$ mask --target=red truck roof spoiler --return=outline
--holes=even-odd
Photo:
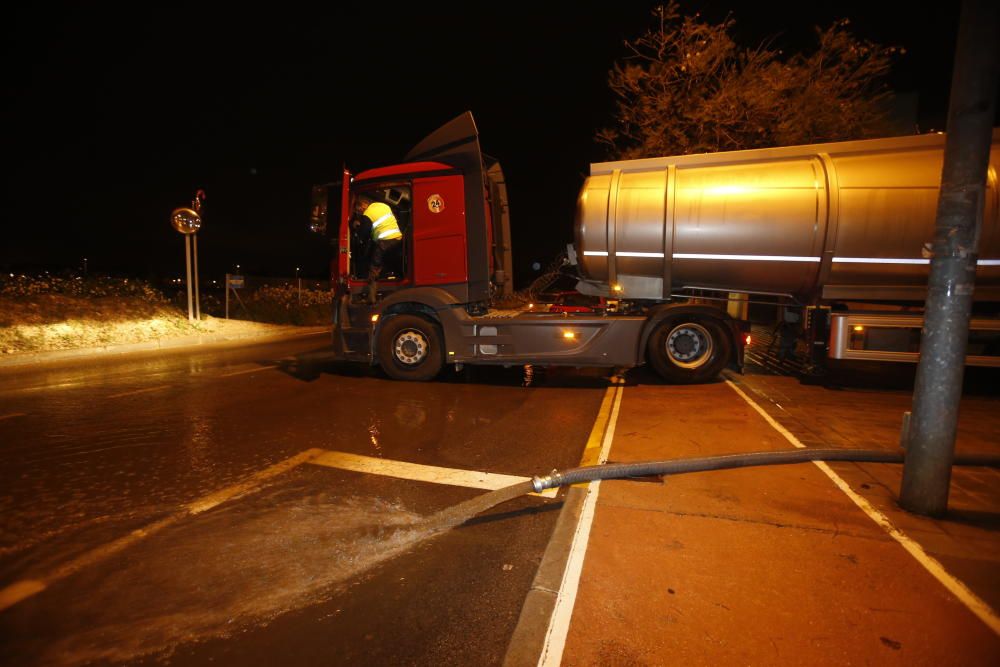
[[[503,187],[503,176],[498,163],[492,159],[486,165],[480,147],[478,130],[471,111],[467,111],[434,131],[408,152],[404,158],[405,162],[435,161],[450,165],[462,171],[465,177],[464,187],[465,191],[469,284],[469,298],[471,302],[488,300],[490,296],[490,254],[497,250],[494,260],[498,269],[504,270],[501,283],[510,290],[510,275],[509,224],[506,213],[506,193]],[[503,188],[502,216],[496,210],[492,216],[495,228],[493,236],[496,249],[490,248],[487,227],[486,201],[484,197],[484,186],[489,188],[493,199],[500,200],[498,187]],[[487,179],[486,168],[491,178]],[[495,202],[499,209],[499,200]]]
[[[467,111],[439,128],[425,138],[406,154],[404,161],[411,162],[436,160],[448,163],[447,157],[467,157],[467,153],[474,151],[476,160],[479,161],[478,130],[471,112]]]

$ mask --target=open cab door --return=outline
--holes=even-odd
[[[346,284],[349,276],[350,251],[350,203],[349,198],[351,178],[351,172],[344,166],[343,171],[340,196],[340,215],[337,240],[337,250],[335,265],[331,267],[334,275],[330,276],[335,285]]]
[[[350,319],[348,314],[351,246],[350,213],[350,188],[352,175],[345,166],[340,181],[314,186],[312,192],[312,209],[310,219],[310,229],[314,232],[324,235],[329,241],[334,250],[330,263],[330,275],[332,294],[333,345],[337,356],[343,358],[348,352],[345,345],[344,329],[350,327]]]
[[[312,191],[312,205],[309,226],[311,231],[330,239],[331,244],[336,250],[330,264],[330,273],[331,283],[334,288],[348,277],[350,253],[349,200],[351,172],[345,167],[342,180],[313,186]],[[331,219],[331,213],[340,217]]]

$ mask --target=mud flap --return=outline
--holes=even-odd
[[[744,320],[730,320],[730,328],[732,332],[735,352],[730,368],[742,374],[744,373],[745,363],[745,351],[747,346],[746,341],[751,332],[751,322]]]

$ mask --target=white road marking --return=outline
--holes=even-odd
[[[109,399],[122,397],[162,390],[167,388],[171,385],[162,385],[153,387],[124,392],[108,396]]]
[[[264,366],[220,375],[220,377],[229,377],[252,373],[269,370],[273,369],[278,367],[278,365],[271,365],[267,366]]]
[[[144,538],[154,534],[183,519],[206,511],[224,502],[257,490],[262,481],[287,471],[322,453],[320,449],[309,449],[254,474],[242,482],[220,490],[192,502],[179,511],[150,525],[137,529],[118,539],[95,548],[60,566],[46,576],[34,579],[14,582],[0,590],[0,610],[6,609],[46,589],[49,585],[82,569],[102,561]]]
[[[973,613],[997,634],[1000,635],[1000,616],[983,600],[972,591],[961,581],[949,573],[939,561],[927,553],[922,546],[893,525],[887,517],[864,498],[852,490],[846,482],[823,461],[812,462],[821,470],[863,511],[877,524],[881,527],[909,553],[933,576]],[[806,448],[798,439],[774,419],[745,393],[731,381],[725,380],[727,384],[796,448]]]
[[[132,532],[109,543],[99,546],[60,566],[45,576],[33,579],[17,581],[0,590],[0,610],[6,609],[44,590],[53,583],[87,567],[103,561],[138,541],[156,533],[188,517],[200,514],[228,501],[258,490],[263,481],[286,472],[303,463],[311,463],[348,470],[460,486],[493,490],[529,480],[525,477],[443,468],[375,458],[313,448],[307,450],[251,475],[243,481],[199,498],[168,517]],[[558,489],[551,489],[536,495],[555,497]]]
[[[494,490],[531,480],[527,477],[441,467],[378,458],[335,451],[326,451],[309,460],[311,464],[358,472],[386,476],[415,481],[480,489]],[[557,495],[558,489],[549,489],[536,495],[553,498]]]
[[[538,666],[553,666],[561,663],[577,594],[600,487],[600,481],[590,482],[583,505],[579,522],[575,532],[563,577],[550,620],[543,649],[539,657]],[[600,413],[594,427],[594,431],[603,431],[602,444],[597,464],[605,463],[609,455],[624,389],[623,385],[616,382],[617,386],[608,388],[608,392],[614,392],[614,402],[610,415],[604,424]]]

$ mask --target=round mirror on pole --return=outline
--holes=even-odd
[[[199,230],[202,221],[200,215],[192,209],[188,208],[176,208],[171,215],[171,222],[174,229],[179,232],[186,235],[195,233]]]
[[[196,211],[190,208],[177,208],[171,214],[171,223],[174,229],[184,235],[187,279],[186,283],[188,307],[188,318],[191,323],[200,318],[200,313],[196,319],[194,293],[197,289],[196,284],[192,285],[192,261],[191,254],[192,242],[196,237],[196,233],[201,225],[201,217]]]

